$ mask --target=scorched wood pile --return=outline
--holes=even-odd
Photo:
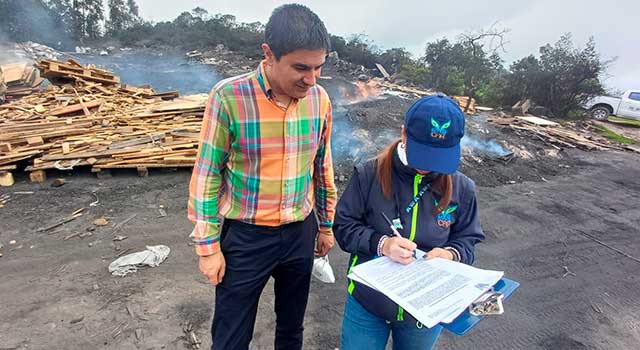
[[[152,89],[118,85],[119,78],[109,72],[89,67],[84,67],[74,62],[65,63],[47,60],[39,63],[42,75],[48,78],[54,75],[58,81],[72,82],[62,85],[51,85],[43,92],[33,94],[8,104],[0,105],[0,171],[19,169],[33,172],[51,169],[67,170],[82,166],[91,166],[94,172],[102,169],[123,168],[192,167],[195,160],[202,117],[207,95],[196,95],[177,98],[177,92],[156,94]],[[162,99],[174,99],[169,102]]]

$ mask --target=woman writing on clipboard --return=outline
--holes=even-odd
[[[334,233],[341,248],[351,254],[350,268],[380,256],[386,256],[399,263],[408,264],[413,261],[416,248],[426,252],[428,259],[438,257],[473,264],[475,244],[483,240],[484,235],[479,222],[474,182],[458,171],[460,157],[460,141],[464,134],[465,117],[457,104],[443,94],[421,98],[406,113],[401,139],[392,144],[375,159],[357,167],[338,204],[334,226]],[[430,329],[423,326],[407,312],[381,293],[354,281],[349,282],[342,327],[341,350],[384,350],[391,333],[394,350],[432,349],[443,327],[438,325]],[[389,220],[399,234],[395,235],[389,225]]]

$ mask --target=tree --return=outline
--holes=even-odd
[[[75,37],[73,27],[74,29],[75,11],[73,5],[72,0],[51,0],[47,2],[51,12],[55,14],[59,24],[62,29],[71,37]]]
[[[482,90],[482,96],[496,98],[496,94],[488,90],[500,85],[493,81],[503,70],[502,61],[496,50],[504,48],[503,37],[507,30],[497,30],[493,25],[491,28],[461,35],[454,44],[447,39],[442,39],[426,44],[425,53],[421,60],[429,69],[426,85],[440,90],[448,94],[464,95],[469,97],[467,105],[462,107],[466,111],[469,107],[472,98],[479,98],[478,92]]]
[[[127,5],[124,0],[109,0],[108,4],[109,12],[108,20],[106,24],[106,29],[109,34],[114,35],[122,31],[128,27],[131,22],[131,16]]]
[[[393,48],[387,50],[378,57],[378,63],[382,64],[385,68],[390,74],[396,74],[400,71],[402,67],[410,63],[411,61],[411,55],[406,49],[402,48]]]
[[[502,49],[504,52],[504,35],[509,31],[506,29],[497,30],[493,25],[491,28],[474,33],[461,34],[460,43],[463,49],[464,55],[460,57],[461,61],[459,67],[463,74],[465,88],[464,95],[468,97],[466,106],[464,106],[465,112],[468,111],[471,101],[476,95],[482,84],[486,84],[502,67],[502,61],[497,53],[497,49]],[[497,46],[493,46],[495,40],[498,42]],[[492,52],[488,55],[486,49]],[[487,49],[487,39],[489,41]]]
[[[96,39],[101,35],[101,24],[104,19],[103,0],[74,0],[72,7],[72,31],[74,35],[74,38],[81,42],[86,38]]]
[[[139,18],[139,8],[135,0],[128,0],[127,3],[130,15],[135,18]]]
[[[511,73],[508,77],[505,88],[505,103],[510,105],[524,98],[531,98],[536,104],[548,107],[555,116],[566,116],[570,111],[578,109],[583,102],[595,95],[604,93],[604,89],[599,79],[601,75],[605,73],[608,66],[612,61],[602,61],[596,49],[594,38],[590,38],[583,50],[574,48],[571,34],[565,34],[553,45],[548,44],[540,48],[540,58],[531,55],[513,63],[510,68]]]
[[[425,48],[425,53],[420,61],[429,69],[428,79],[423,84],[440,90],[449,94],[460,94],[463,88],[460,82],[459,61],[463,54],[463,49],[461,45],[457,44],[453,44],[447,39],[442,39],[427,44]]]
[[[344,52],[342,53],[338,51],[339,56],[355,64],[359,64],[368,68],[375,68],[375,63],[377,63],[379,50],[367,36],[368,35],[360,33],[362,34],[355,34],[351,36],[344,46]]]
[[[197,17],[203,20],[205,20],[208,15],[208,11],[205,9],[201,7],[197,7],[193,9],[192,8],[191,12],[194,17]]]
[[[54,12],[47,2],[42,0],[2,0],[0,3],[0,32],[7,36],[7,39],[19,42],[26,41],[34,41],[54,46],[58,46],[58,42],[66,42],[68,37],[67,33],[65,30],[66,26],[64,12]]]

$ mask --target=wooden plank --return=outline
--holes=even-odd
[[[46,181],[46,172],[43,170],[37,170],[29,173],[29,177],[31,182],[40,183],[42,183]]]
[[[0,161],[6,160],[14,158],[24,157],[26,156],[30,156],[42,153],[42,151],[35,150],[37,151],[33,151],[23,152],[11,154],[4,156],[0,156]]]
[[[390,79],[391,76],[390,75],[382,65],[378,63],[375,63],[375,64],[377,68],[381,73],[385,79]]]
[[[147,167],[137,167],[137,172],[139,177],[147,177],[149,176],[149,172]]]
[[[124,169],[144,167],[149,168],[165,168],[188,167],[193,167],[195,163],[179,163],[173,164],[151,163],[141,163],[137,164],[111,165],[94,165],[93,169],[99,170],[104,169]]]
[[[0,152],[7,152],[7,153],[12,151],[12,145],[10,143],[4,142],[6,143],[0,143]]]
[[[35,136],[27,138],[27,143],[31,146],[44,145],[44,141],[42,137],[38,136]]]
[[[555,127],[560,125],[559,123],[555,122],[542,118],[534,116],[516,116],[517,119],[522,120],[528,123],[540,126],[546,126]]]
[[[84,67],[81,65],[83,64],[81,64],[72,58],[70,58],[66,60],[70,63],[70,65],[79,67],[80,68]]]
[[[104,103],[104,100],[100,99],[85,103],[80,103],[69,106],[55,110],[50,112],[49,115],[54,116],[58,116],[76,112],[83,110],[83,108],[93,108],[98,107]]]
[[[33,132],[29,134],[18,134],[0,135],[0,141],[6,141],[13,140],[16,142],[26,142],[26,138],[37,134],[44,139],[47,139],[55,137],[66,136],[73,135],[86,134],[87,130],[85,129],[78,129],[74,128],[72,129],[65,129],[57,131],[53,131],[44,133]]]
[[[2,70],[5,83],[8,84],[21,81],[25,70],[27,67],[27,63],[18,63],[14,64],[1,65],[0,69]]]
[[[0,186],[5,187],[13,186],[14,185],[14,181],[13,174],[10,172],[4,171],[0,171]]]

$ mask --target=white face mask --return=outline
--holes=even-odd
[[[408,164],[406,152],[406,147],[404,143],[400,142],[398,145],[397,150],[399,158],[403,164],[403,165],[408,166]]]

